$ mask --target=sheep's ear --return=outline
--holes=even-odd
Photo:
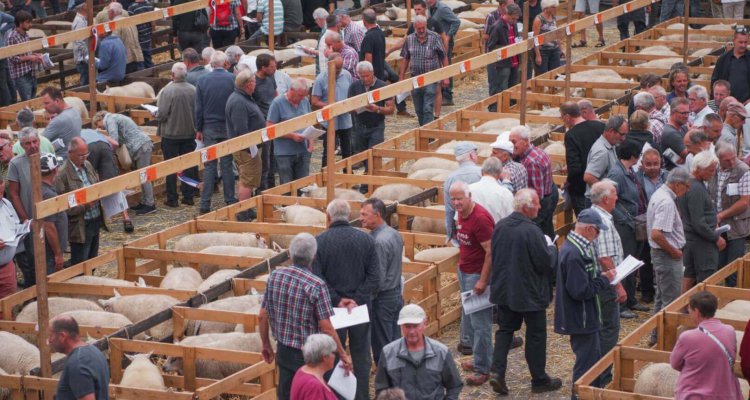
[[[113,289],[114,295],[115,298],[122,297],[120,293],[119,293],[117,289]]]
[[[136,286],[139,287],[148,287],[148,286],[145,281],[142,277],[139,277]]]
[[[307,193],[315,189],[316,187],[316,185],[314,183],[313,185],[309,185],[301,188],[298,190],[303,193]]]
[[[125,354],[125,355],[130,361],[134,361],[135,359],[135,355]]]

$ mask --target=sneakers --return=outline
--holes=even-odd
[[[473,348],[470,346],[465,346],[460,343],[457,345],[457,349],[459,353],[465,356],[473,355]]]
[[[630,310],[643,312],[647,312],[651,310],[650,307],[640,303],[636,303],[635,305],[628,307],[631,309]]]
[[[129,210],[133,211],[137,211],[143,207],[144,205],[140,203],[138,203],[138,204],[129,208]]]
[[[626,309],[620,312],[620,318],[628,319],[632,319],[637,318],[637,315],[632,311],[628,309]]]
[[[509,390],[506,383],[504,379],[493,373],[489,381],[491,387],[492,387],[493,391],[501,395],[509,395]]]
[[[489,378],[489,374],[482,374],[474,372],[466,378],[466,381],[467,385],[472,386],[479,386],[485,383]]]
[[[136,215],[145,215],[150,214],[156,211],[156,207],[152,205],[148,205],[142,204],[141,207],[136,210]]]
[[[554,378],[550,377],[546,383],[541,385],[532,385],[531,391],[534,393],[540,393],[558,390],[562,387],[562,381],[558,378]]]

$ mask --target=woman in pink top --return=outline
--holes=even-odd
[[[705,291],[697,293],[690,297],[688,308],[691,319],[697,324],[698,328],[686,331],[680,335],[670,357],[670,365],[680,373],[675,389],[675,399],[699,398],[704,400],[717,399],[723,399],[742,400],[742,396],[738,379],[733,372],[733,366],[737,348],[735,332],[733,327],[722,323],[714,317],[717,306],[717,298],[711,293]]]
[[[306,340],[302,350],[304,358],[305,365],[297,371],[293,379],[291,387],[291,400],[337,400],[335,393],[329,388],[324,378],[324,374],[333,368],[335,359],[335,354],[337,347],[335,342],[329,335],[323,334],[314,334],[309,336]]]

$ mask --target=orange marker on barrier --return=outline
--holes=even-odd
[[[326,107],[317,112],[316,117],[317,117],[317,121],[320,123],[331,120],[331,115],[330,108]]]
[[[375,91],[368,92],[367,96],[369,105],[370,104],[372,104],[376,102],[380,101],[380,92],[379,90],[375,90]]]
[[[263,142],[269,141],[274,139],[276,135],[274,126],[271,126],[261,130],[261,138]]]
[[[459,69],[461,73],[465,73],[470,71],[471,69],[471,64],[470,60],[466,60],[459,65]]]

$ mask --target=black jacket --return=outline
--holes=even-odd
[[[711,79],[711,88],[713,88],[714,83],[718,80],[725,80],[729,81],[730,77],[730,63],[729,61],[730,57],[733,57],[733,51],[729,50],[723,54],[718,58],[713,71]],[[745,62],[747,67],[747,70],[750,71],[750,53],[746,52],[742,58]],[[748,79],[748,90],[750,93],[750,79]],[[744,101],[744,99],[737,99],[741,101]]]
[[[372,236],[351,226],[346,222],[333,222],[329,229],[316,237],[318,246],[317,253],[313,265],[313,272],[325,280],[328,287],[333,306],[337,307],[342,297],[353,299],[359,305],[367,304],[378,290],[379,281],[378,276],[378,263],[374,240]]]
[[[687,241],[698,242],[703,242],[707,245],[703,251],[709,251],[714,252],[719,250],[715,244],[719,237],[715,230],[717,226],[717,214],[712,197],[703,182],[693,178],[691,181],[690,189],[682,196],[677,198],[676,200],[683,223],[685,237]]]
[[[653,135],[650,131],[644,130],[630,130],[625,138],[625,142],[631,142],[637,144],[639,149],[641,152],[646,142],[653,148],[656,147],[653,139]]]
[[[499,221],[494,229],[491,241],[492,266],[490,283],[491,291],[490,299],[492,303],[509,307],[513,312],[528,312],[545,310],[549,305],[551,297],[550,285],[557,254],[555,246],[547,246],[544,235],[538,225],[519,212],[514,212],[507,217]]]
[[[586,184],[583,180],[583,176],[586,168],[588,154],[594,142],[600,137],[604,130],[605,124],[600,121],[585,121],[576,125],[569,130],[564,137],[564,143],[566,151],[566,163],[568,171],[567,180],[569,194],[578,195],[584,195],[586,188]]]
[[[509,32],[501,17],[489,30],[489,38],[486,45],[488,50],[495,50],[512,44],[509,37]],[[497,68],[512,68],[511,58],[506,58],[491,65]]]

